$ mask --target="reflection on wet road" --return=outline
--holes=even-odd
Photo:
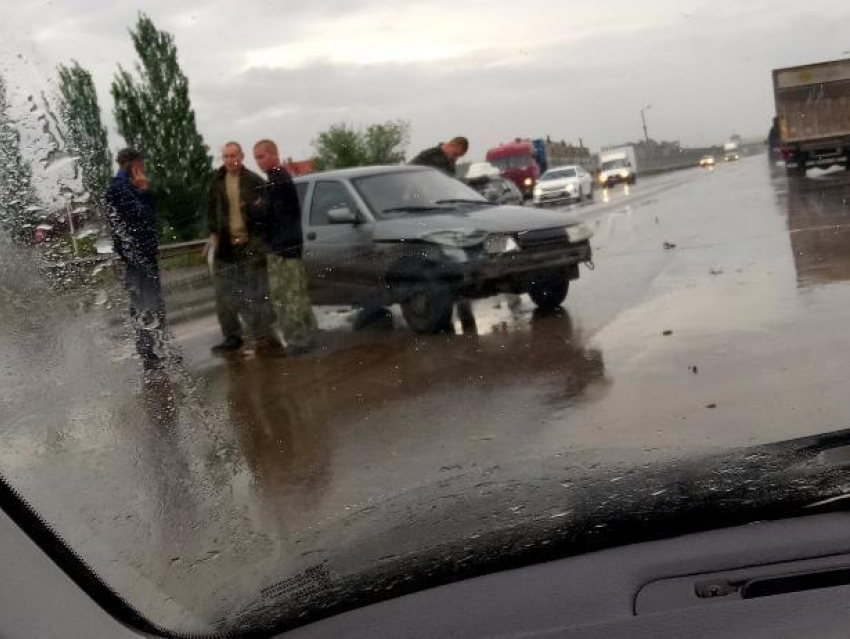
[[[640,181],[635,187],[608,189],[595,203],[568,209],[594,227],[595,271],[582,270],[562,312],[542,314],[525,298],[502,296],[476,302],[456,319],[453,334],[421,337],[410,332],[397,312],[363,328],[353,329],[356,317],[345,309],[320,309],[321,349],[314,355],[294,359],[213,358],[208,351],[218,336],[214,317],[206,316],[174,323],[172,345],[183,357],[174,369],[143,380],[114,292],[77,291],[60,298],[10,288],[10,299],[21,299],[3,310],[2,363],[10,389],[4,401],[2,471],[110,583],[163,625],[199,632],[231,624],[221,618],[233,610],[255,610],[263,588],[307,571],[337,585],[373,556],[346,552],[389,524],[376,515],[387,505],[406,501],[407,535],[420,514],[454,498],[459,486],[478,485],[519,468],[528,483],[538,465],[563,456],[565,476],[598,465],[617,467],[808,435],[842,427],[850,405],[847,391],[850,307],[850,180],[843,172],[791,182],[768,171],[761,157],[708,171],[694,170]],[[451,527],[422,535],[452,535]],[[415,548],[416,536],[398,543]]]

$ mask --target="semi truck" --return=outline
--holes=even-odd
[[[486,161],[496,167],[500,171],[501,175],[513,181],[522,193],[524,198],[528,199],[532,196],[534,187],[541,174],[541,168],[535,159],[536,151],[534,144],[529,140],[516,139],[515,141],[507,144],[502,144],[489,150],[486,155]]]
[[[621,183],[635,184],[638,169],[634,146],[625,146],[606,150],[600,153],[600,169],[598,179],[600,186],[606,187]]]
[[[773,70],[774,95],[781,145],[780,152],[789,176],[804,176],[808,168],[841,165],[850,169],[850,59],[845,59]]]

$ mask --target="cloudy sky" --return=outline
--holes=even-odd
[[[731,133],[766,134],[773,108],[770,69],[850,55],[850,3],[846,0],[739,0],[576,1],[570,0],[440,0],[393,2],[378,0],[145,0],[0,0],[0,71],[11,76],[18,95],[55,88],[54,67],[73,58],[92,71],[111,127],[109,85],[118,63],[131,68],[135,58],[127,32],[140,9],[175,37],[202,133],[213,150],[230,138],[248,143],[260,137],[273,137],[283,145],[286,156],[307,157],[317,132],[338,121],[359,125],[399,118],[412,122],[411,153],[459,133],[471,137],[473,159],[481,158],[488,147],[516,136],[543,136],[584,142],[593,148],[641,137],[640,109],[647,105],[650,136],[697,145],[721,142]],[[113,132],[113,147],[121,144]]]

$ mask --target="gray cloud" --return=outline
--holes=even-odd
[[[473,140],[473,155],[480,158],[489,145],[518,136],[546,135],[576,141],[580,137],[593,148],[641,136],[639,109],[650,102],[649,122],[651,135],[696,144],[721,141],[732,132],[762,133],[771,117],[770,69],[780,66],[837,57],[850,47],[845,31],[850,9],[843,0],[812,0],[807,3],[759,0],[734,7],[696,0],[662,0],[640,7],[625,0],[612,0],[604,5],[546,0],[527,3],[525,16],[510,2],[474,0],[460,5],[439,1],[401,7],[376,0],[289,4],[258,1],[241,3],[148,1],[143,7],[161,27],[174,33],[191,86],[200,127],[213,148],[231,137],[247,141],[273,135],[296,158],[309,154],[315,133],[337,121],[364,124],[385,119],[405,118],[413,123],[412,151],[461,132]],[[17,9],[9,27],[42,67],[42,80],[49,78],[56,63],[75,57],[94,72],[101,99],[109,112],[108,87],[117,63],[132,65],[134,58],[126,29],[135,20],[136,8],[116,4],[108,8],[93,0],[60,3],[34,2]],[[258,52],[262,65],[251,68],[249,52]],[[379,62],[368,56],[385,54]]]

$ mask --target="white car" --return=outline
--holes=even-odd
[[[540,178],[533,191],[533,200],[536,205],[540,205],[552,202],[567,201],[579,201],[593,198],[593,178],[582,166],[572,165],[549,169]]]

